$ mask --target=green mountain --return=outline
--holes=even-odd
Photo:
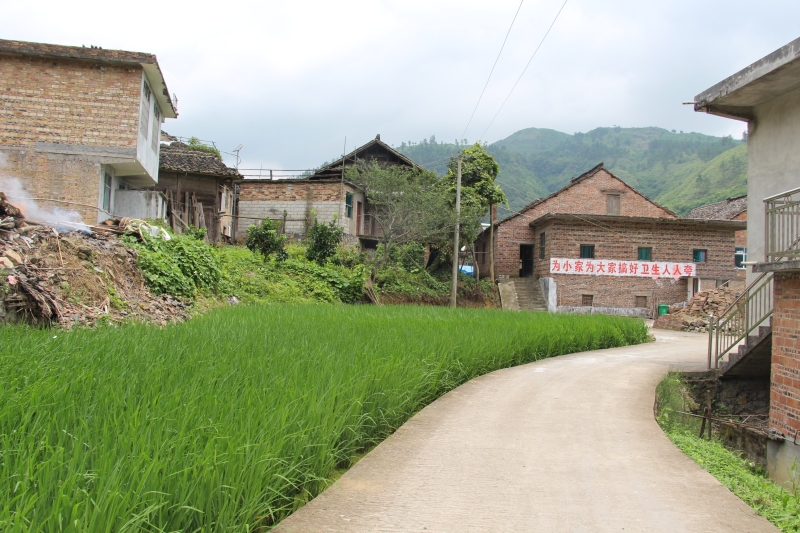
[[[567,184],[570,178],[579,175],[602,161],[609,170],[647,196],[683,215],[699,205],[723,200],[728,197],[746,194],[746,145],[729,137],[717,137],[696,133],[677,133],[659,128],[615,128],[598,128],[585,133],[568,134],[549,129],[531,128],[520,131],[487,147],[500,163],[501,171],[498,180],[508,196],[511,210],[503,216],[520,209],[529,202],[554,192]],[[450,156],[464,148],[460,143],[439,143],[432,137],[417,143],[402,143],[397,149],[427,168],[443,174]]]

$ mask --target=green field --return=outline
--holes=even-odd
[[[270,305],[230,307],[163,330],[142,324],[70,331],[0,327],[0,531],[264,531],[322,488],[335,468],[347,466],[351,457],[386,437],[423,406],[467,380],[490,371],[564,353],[644,342],[648,333],[642,321],[617,317],[532,314],[492,310],[324,305]]]

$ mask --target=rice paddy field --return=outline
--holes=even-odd
[[[323,305],[263,305],[226,308],[178,325],[161,328],[139,324],[67,331],[10,327],[0,328],[0,531],[85,532],[150,531],[265,531],[323,488],[334,469],[348,466],[351,458],[386,437],[423,406],[467,380],[490,371],[565,353],[645,342],[648,334],[642,321],[618,317],[514,313],[495,310]]]

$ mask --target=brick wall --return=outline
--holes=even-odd
[[[659,224],[658,220],[647,222],[628,222],[614,221],[602,222],[603,226],[575,219],[552,221],[532,229],[537,238],[542,231],[546,234],[545,260],[539,260],[538,241],[535,250],[534,273],[537,277],[550,276],[550,258],[580,258],[580,244],[595,245],[595,259],[638,260],[638,247],[652,247],[652,261],[692,263],[694,248],[704,248],[708,250],[706,263],[697,263],[698,277],[731,279],[735,274],[733,251],[734,233],[729,230],[698,228],[689,224]],[[616,278],[608,276],[553,275],[558,287],[559,306],[580,306],[582,294],[594,293],[594,307],[635,307],[635,296],[647,296],[649,306],[654,300],[659,303],[673,303],[685,301],[687,297],[687,279]]]
[[[142,75],[142,67],[102,65],[68,59],[46,59],[30,57],[0,56],[0,146],[32,146],[37,142],[120,148],[132,148],[136,146]]]
[[[309,217],[310,210],[315,211],[317,220],[322,223],[330,222],[336,214],[341,220],[344,203],[341,197],[341,183],[331,181],[309,181],[299,182],[277,181],[270,182],[256,181],[250,183],[244,182],[240,183],[238,209],[239,218],[238,235],[244,234],[249,226],[268,218],[282,221],[286,211],[286,233],[301,235],[305,233],[307,224],[312,221]],[[355,192],[352,187],[345,183],[345,192]]]
[[[594,174],[576,182],[556,195],[537,204],[528,210],[501,222],[495,230],[495,264],[496,274],[514,276],[518,275],[519,265],[519,244],[538,244],[538,235],[533,235],[529,223],[548,213],[564,213],[602,215],[607,215],[607,195],[610,191],[621,195],[620,212],[621,216],[665,218],[676,218],[674,215],[654,204],[605,170],[601,169]],[[488,252],[481,259],[487,259],[485,264],[488,273]],[[488,232],[481,238],[488,239]],[[483,269],[484,263],[478,264]]]
[[[43,207],[56,207],[66,210],[77,211],[87,224],[95,224],[98,220],[98,209],[87,206],[97,206],[99,202],[100,188],[101,163],[96,158],[58,154],[17,149],[0,149],[0,160],[5,159],[5,167],[0,170],[0,175],[16,177],[27,193],[33,198],[46,198],[70,202],[74,204],[43,201],[36,202]]]
[[[770,428],[792,438],[800,431],[800,273],[783,274],[776,272],[774,276],[774,310],[772,320],[772,350],[770,400]]]

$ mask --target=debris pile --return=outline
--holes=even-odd
[[[728,308],[735,300],[739,296],[739,292],[727,286],[723,286],[712,290],[698,292],[685,306],[678,304],[671,306],[669,314],[658,317],[653,324],[654,328],[682,331],[690,331],[707,332],[710,315],[718,316]]]
[[[152,231],[151,227],[136,221],[117,222],[110,227],[84,227],[82,231],[67,231],[26,220],[20,210],[10,203],[0,191],[0,305],[0,322],[24,322],[32,324],[56,324],[70,328],[76,324],[91,325],[104,321],[121,322],[133,319],[163,324],[188,318],[188,303],[170,296],[155,296],[150,293],[136,264],[137,253],[123,244],[118,235],[127,232]]]

